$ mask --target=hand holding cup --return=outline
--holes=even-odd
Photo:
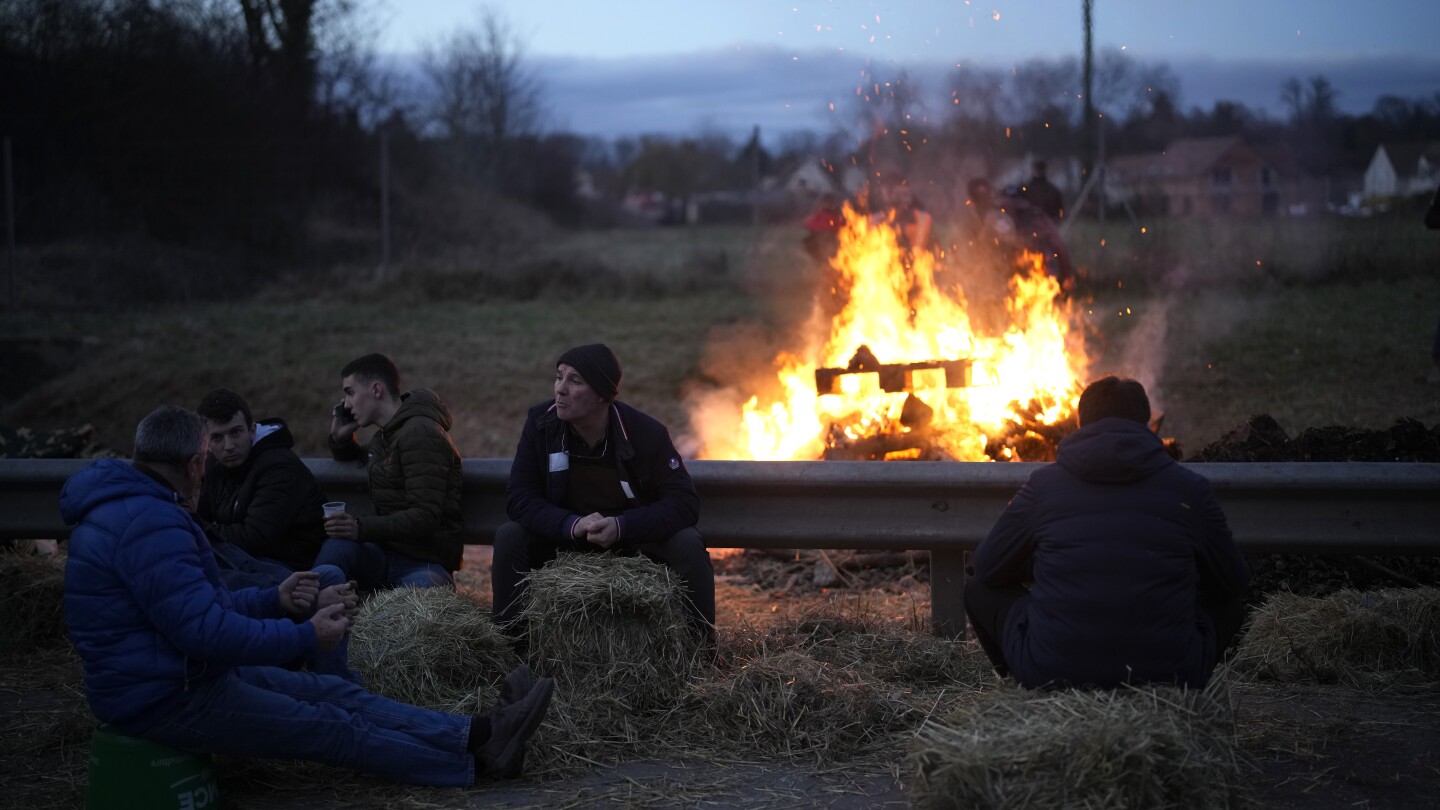
[[[328,537],[341,539],[358,540],[359,534],[359,523],[357,519],[347,513],[345,501],[326,502],[322,506],[324,517],[325,531]]]

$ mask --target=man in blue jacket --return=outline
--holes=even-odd
[[[999,672],[1013,675],[1024,687],[1113,686],[1153,682],[1203,686],[1242,624],[1249,570],[1206,478],[1177,464],[1148,425],[1151,407],[1143,387],[1137,381],[1108,376],[1086,387],[1079,402],[1079,429],[1060,442],[1056,462],[1036,471],[1011,502],[973,556],[973,577],[966,583],[965,604],[977,637]]]
[[[312,760],[419,785],[468,785],[479,771],[505,776],[519,775],[525,742],[544,717],[554,682],[534,679],[524,667],[508,674],[499,704],[470,718],[393,702],[336,676],[282,669],[286,663],[338,645],[350,625],[345,603],[325,604],[312,572],[295,572],[277,587],[231,590],[223,584],[206,536],[191,515],[207,453],[205,423],[195,412],[164,405],[144,418],[137,428],[134,464],[104,458],[76,473],[62,489],[61,510],[72,531],[65,577],[65,617],[71,639],[83,662],[87,698],[96,717],[123,732],[186,751],[245,757]],[[290,618],[306,615],[317,601],[321,606],[302,624]]]
[[[622,372],[617,356],[604,344],[589,344],[569,349],[557,360],[553,399],[530,408],[518,445],[507,487],[507,511],[510,521],[499,527],[494,538],[492,576],[494,615],[503,626],[511,626],[518,616],[523,596],[522,579],[531,571],[554,559],[559,551],[641,553],[673,569],[687,590],[692,621],[700,634],[710,636],[715,622],[713,567],[701,536],[697,530],[698,499],[690,477],[663,423],[616,399]]]

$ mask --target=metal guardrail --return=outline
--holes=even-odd
[[[692,461],[688,465],[701,499],[700,530],[711,548],[928,549],[931,553],[932,607],[937,632],[958,635],[965,628],[962,598],[964,553],[978,545],[1009,500],[1039,464],[938,462],[776,462]],[[1224,463],[1187,465],[1211,480],[1239,544],[1248,553],[1440,555],[1440,464],[1354,462],[1350,463]],[[0,539],[68,536],[57,506],[61,486],[86,460],[0,459]],[[505,520],[504,491],[510,459],[468,459],[464,461],[464,513],[469,543],[489,543],[496,527]],[[305,459],[331,499],[343,499],[363,514],[370,506],[363,467],[325,459]]]

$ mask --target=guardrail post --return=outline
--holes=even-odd
[[[965,565],[967,552],[959,549],[931,551],[931,602],[933,629],[937,636],[962,640],[966,638],[967,619],[963,600],[965,581]]]

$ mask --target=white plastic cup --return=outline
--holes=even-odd
[[[346,504],[342,501],[328,502],[322,504],[323,516],[327,519],[332,516],[344,513],[346,509]]]

